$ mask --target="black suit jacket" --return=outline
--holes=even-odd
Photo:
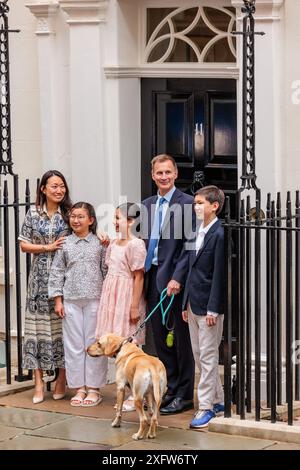
[[[183,310],[185,310],[189,300],[193,314],[206,315],[208,311],[214,312],[220,314],[224,314],[225,285],[225,281],[224,277],[225,273],[224,236],[224,230],[219,219],[210,229],[205,236],[203,246],[196,255],[194,239],[194,249],[184,249],[178,264],[181,266],[180,276],[185,276],[185,272],[187,275],[183,299]],[[181,278],[178,278],[179,283]]]
[[[176,279],[177,262],[181,254],[185,242],[194,224],[195,218],[193,208],[193,197],[184,193],[176,188],[174,192],[164,219],[162,229],[162,234],[158,244],[158,269],[156,279],[157,288],[160,293],[163,290],[171,279]],[[141,215],[141,229],[142,237],[145,241],[147,249],[151,234],[151,230],[154,220],[155,209],[158,195],[147,198],[142,202]]]

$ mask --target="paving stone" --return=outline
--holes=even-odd
[[[31,435],[62,439],[106,445],[113,447],[122,445],[132,440],[132,434],[137,431],[137,424],[123,423],[120,428],[111,428],[111,420],[103,420],[87,418],[75,417],[55,424],[51,424],[42,428],[33,431],[29,431],[26,433]]]
[[[0,424],[7,426],[9,426],[27,429],[35,429],[43,426],[70,418],[70,415],[64,414],[22,409],[20,408],[0,407]]]
[[[126,444],[116,448],[114,448],[114,451],[121,450],[119,451],[128,450],[141,450],[146,451],[148,450],[155,451],[159,452],[169,450],[174,450],[174,446],[172,443],[171,445],[167,445],[163,442],[159,442],[158,443],[156,439],[145,439],[137,441],[132,440],[132,442]],[[192,450],[192,448],[185,445],[181,446],[177,444],[176,450]]]
[[[183,448],[199,450],[255,450],[262,449],[267,446],[272,445],[274,441],[249,438],[235,436],[235,439],[227,435],[208,432],[188,430],[164,429],[163,431],[159,432],[156,438],[157,443],[170,446],[174,449],[183,449]]]
[[[300,451],[300,446],[299,444],[289,443],[280,442],[276,442],[271,446],[265,448],[264,450],[296,450]]]
[[[59,450],[68,450],[72,449],[77,450],[109,450],[108,446],[90,444],[86,443],[79,442],[75,442],[62,439],[55,439],[38,437],[34,436],[24,435],[0,443],[0,450]]]
[[[10,439],[16,436],[24,433],[24,429],[20,429],[15,427],[5,426],[4,426],[0,424],[0,441],[6,441],[4,440]]]

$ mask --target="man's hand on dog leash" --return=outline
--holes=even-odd
[[[181,284],[174,280],[170,280],[167,286],[167,295],[170,296],[173,294],[175,295],[179,293],[181,288]]]

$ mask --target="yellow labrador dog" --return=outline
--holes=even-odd
[[[122,337],[111,334],[106,334],[100,338],[97,342],[89,346],[87,351],[90,356],[99,356],[104,355],[110,357],[116,357],[117,408],[116,417],[112,423],[112,427],[120,427],[122,416],[122,408],[125,392],[125,386],[129,385],[134,398],[135,407],[139,415],[140,425],[138,432],[131,437],[136,440],[144,438],[149,424],[150,426],[147,435],[148,438],[155,438],[156,434],[157,421],[157,417],[163,395],[167,387],[167,380],[165,367],[160,360],[145,353],[135,344]],[[143,404],[144,397],[147,402],[149,414],[151,417],[149,421],[144,409]]]

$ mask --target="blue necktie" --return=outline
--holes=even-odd
[[[145,262],[145,272],[149,271],[151,267],[155,249],[157,248],[159,238],[160,238],[162,222],[163,214],[163,205],[166,200],[166,199],[162,197],[159,199],[159,203],[158,210],[156,211],[153,225],[151,233],[151,237],[149,243],[148,250]]]

